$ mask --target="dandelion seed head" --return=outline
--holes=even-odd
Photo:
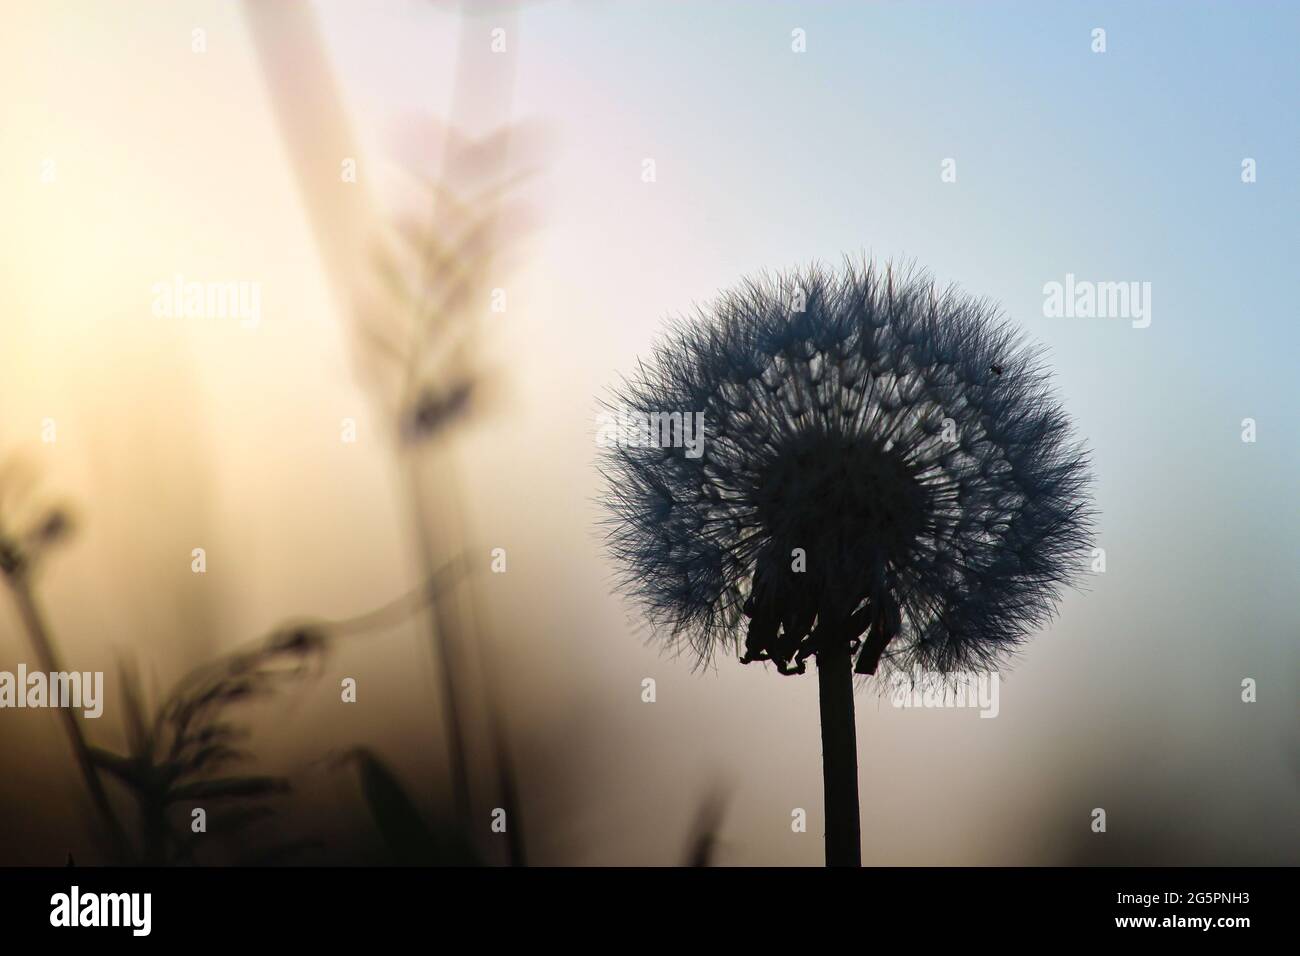
[[[1092,540],[1088,458],[1054,395],[1041,356],[986,303],[950,289],[941,291],[921,272],[848,263],[837,273],[818,267],[746,282],[673,328],[607,402],[610,407],[703,413],[705,453],[693,458],[672,447],[611,447],[602,455],[608,540],[623,590],[640,600],[654,629],[674,644],[686,643],[702,664],[739,643],[757,602],[775,609],[783,634],[806,633],[815,621],[846,620],[873,604],[896,615],[885,659],[890,668],[944,672],[996,669],[1031,633],[1050,619],[1063,588],[1073,582]]]

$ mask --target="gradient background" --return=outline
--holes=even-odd
[[[534,194],[545,219],[508,277],[509,312],[480,316],[500,395],[455,441],[476,553],[507,548],[509,573],[480,578],[498,645],[533,860],[540,863],[668,864],[680,861],[698,803],[716,787],[729,794],[717,861],[732,864],[820,864],[822,852],[816,684],[725,661],[706,673],[660,654],[611,583],[597,528],[596,398],[650,346],[663,323],[748,273],[859,253],[915,259],[939,280],[991,298],[1050,352],[1062,398],[1093,450],[1107,572],[1070,597],[1001,683],[1001,712],[896,710],[865,691],[857,701],[866,864],[1298,863],[1297,477],[1300,473],[1295,280],[1300,12],[1291,4],[530,3],[512,14],[484,6],[464,29],[454,5],[395,1],[312,4],[355,137],[362,178],[380,195],[395,123],[426,113],[478,132],[501,120],[454,96],[459,36],[488,36],[505,15],[513,86],[510,121],[536,121],[553,144]],[[42,576],[41,596],[72,668],[110,671],[124,653],[161,689],[198,661],[297,614],[346,615],[385,602],[414,581],[390,442],[354,366],[345,313],[318,245],[241,8],[234,3],[4,3],[0,39],[0,457],[22,453],[38,467],[44,492],[76,510],[80,531]],[[282,827],[333,833],[317,862],[364,861],[369,825],[354,782],[320,757],[363,741],[389,757],[419,796],[435,804],[445,788],[429,653],[413,624],[340,648],[321,677],[265,714],[256,743],[261,760],[299,783]],[[53,714],[0,711],[0,863],[61,864],[68,848],[91,860],[89,812]],[[262,283],[262,325],[152,317],[150,286],[175,275]],[[1042,317],[1044,282],[1079,279],[1152,283],[1152,324]],[[33,660],[7,598],[0,602],[0,670]],[[121,744],[112,683],[103,719],[89,726],[96,742]],[[341,677],[359,679],[359,704],[338,704]],[[190,548],[208,549],[209,573],[190,574]],[[357,444],[339,442],[340,418],[359,420]],[[1109,833],[1090,833],[1091,808],[1107,809]],[[808,833],[790,832],[792,808],[808,809]],[[1242,158],[1257,159],[1258,183],[1240,182]],[[1244,677],[1258,680],[1259,702],[1240,702]],[[1108,52],[1092,54],[1090,31],[1106,28]],[[957,183],[939,181],[943,158],[957,159]],[[190,52],[193,28],[207,30],[208,53]],[[807,53],[791,53],[792,28],[807,30]],[[640,702],[643,678],[657,680],[657,703]],[[57,420],[58,442],[40,443],[44,418]],[[1240,441],[1244,417],[1258,421],[1258,442]],[[657,183],[640,181],[644,157],[657,161]],[[44,159],[57,161],[56,183],[39,181]]]

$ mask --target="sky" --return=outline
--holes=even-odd
[[[661,652],[613,583],[596,524],[601,490],[592,435],[598,399],[650,349],[665,325],[748,275],[851,255],[916,262],[941,282],[992,300],[1047,353],[1061,399],[1092,452],[1104,571],[1070,596],[1003,679],[1000,715],[896,709],[864,691],[858,716],[866,863],[1295,862],[1297,635],[1298,334],[1291,265],[1297,242],[1297,8],[1285,3],[531,3],[512,13],[484,4],[465,23],[447,3],[322,1],[312,4],[355,138],[363,185],[388,198],[395,129],[419,114],[448,117],[473,136],[505,123],[537,123],[551,144],[532,190],[542,221],[510,276],[508,312],[483,315],[486,357],[501,376],[500,402],[457,439],[468,521],[481,548],[506,547],[511,571],[485,579],[491,623],[513,664],[505,678],[547,862],[672,863],[701,796],[719,785],[730,795],[720,854],[728,864],[818,863],[818,832],[791,833],[790,810],[821,804],[815,686],[724,660],[703,673]],[[111,668],[112,648],[134,643],[165,683],[198,648],[221,648],[307,606],[338,615],[384,601],[409,573],[390,450],[349,351],[346,304],[334,293],[240,7],[216,3],[135,3],[128,15],[84,1],[6,11],[0,161],[7,231],[0,269],[0,448],[28,449],[86,516],[82,535],[47,580],[76,656]],[[422,729],[430,664],[402,632],[336,664],[338,675],[370,658],[387,707],[339,720],[322,697],[301,706],[322,747],[392,733],[391,754],[413,778],[435,787]],[[151,317],[149,287],[176,273],[262,282],[265,309],[258,329]],[[1066,279],[1150,283],[1150,322],[1046,316],[1043,286]],[[478,106],[475,89],[453,81],[468,57],[480,71],[512,70],[507,116]],[[223,558],[201,586],[188,575],[189,547],[202,538]],[[286,763],[308,767],[312,746],[300,737],[273,744]],[[22,652],[13,619],[0,618],[4,661]],[[359,447],[338,447],[340,417],[360,421]],[[61,423],[58,446],[42,448],[38,427],[47,416]],[[1089,831],[1095,807],[1108,808],[1109,833]],[[210,609],[196,636],[189,601]],[[1258,702],[1240,700],[1245,678],[1258,681]],[[506,50],[483,55],[504,23]],[[193,29],[206,30],[207,52],[192,52]],[[39,178],[47,158],[57,159],[56,183]],[[657,683],[655,704],[640,699],[645,677]]]

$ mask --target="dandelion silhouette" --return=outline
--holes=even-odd
[[[604,453],[610,549],[619,568],[621,588],[641,600],[651,625],[675,647],[687,647],[702,665],[744,640],[742,662],[771,661],[781,674],[803,674],[809,657],[817,660],[822,731],[827,865],[857,865],[861,860],[852,674],[874,675],[882,662],[893,671],[954,673],[997,668],[1036,629],[1050,620],[1062,589],[1071,583],[1092,540],[1088,461],[1052,391],[1041,359],[988,303],[936,287],[924,273],[848,263],[838,275],[818,267],[746,283],[722,296],[693,321],[679,323],[606,405],[653,415],[703,413],[705,452],[694,458],[665,441],[615,443]]]

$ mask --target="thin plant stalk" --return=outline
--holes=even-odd
[[[497,779],[498,797],[507,817],[507,855],[510,866],[526,866],[525,842],[516,780],[495,679],[495,662],[486,631],[475,627],[473,618],[478,605],[471,575],[465,601],[454,587],[444,600],[433,600],[430,611],[431,641],[442,672],[444,715],[448,728],[449,758],[457,807],[466,828],[472,824],[467,753],[461,718],[463,712],[455,676],[465,642],[459,639],[462,633],[476,637],[483,689]],[[440,540],[457,554],[464,550],[466,534],[463,521],[448,521],[445,512],[437,527],[429,526],[433,516],[425,500],[424,483],[418,479],[418,452],[412,451],[408,459],[408,492],[416,522],[420,560],[428,574],[436,562],[433,541]],[[442,500],[451,502],[450,514],[461,517],[464,510],[454,505],[462,499],[451,456],[444,453],[440,487]]]
[[[468,593],[463,612],[469,618],[465,628],[477,638],[483,690],[489,724],[489,733],[497,775],[498,797],[506,814],[507,857],[510,866],[527,866],[522,813],[519,805],[517,779],[510,750],[497,681],[497,658],[489,627],[478,627],[478,612],[481,602],[476,586],[478,578],[471,574],[466,583]],[[446,483],[453,501],[463,500],[453,462],[449,459]],[[456,543],[463,548],[468,537],[463,508],[457,508],[452,512],[456,517]]]
[[[72,707],[62,707],[58,709],[87,789],[105,828],[116,859],[121,862],[128,858],[128,841],[93,762],[90,750],[81,728],[79,716]],[[9,577],[12,592],[25,628],[29,636],[41,668],[50,673],[63,672],[61,662],[26,576],[20,572]]]
[[[477,650],[489,729],[488,740],[497,776],[498,797],[506,814],[508,863],[512,866],[525,866],[525,847],[517,786],[495,679],[495,669],[485,629],[476,628],[478,602],[472,575],[464,599],[458,592],[435,604],[430,620],[438,634],[435,645],[442,668],[452,752],[453,777],[460,803],[462,782],[454,780],[457,773],[464,774],[463,793],[466,832],[473,832],[469,818],[468,773],[457,699],[453,688],[455,671],[453,663],[460,651]],[[494,63],[485,74],[483,57],[473,55],[477,24],[467,4],[462,13],[451,99],[452,109],[472,115],[481,111],[506,113],[513,90],[513,69]],[[432,541],[442,539],[445,547],[462,550],[468,537],[453,455],[447,452],[441,454],[445,473],[440,476],[440,514],[434,514],[425,506],[423,489],[411,464],[409,492],[418,521],[419,549],[427,570],[434,559]],[[412,346],[404,384],[405,407],[410,407],[416,383],[417,342]],[[442,168],[446,173],[453,163],[450,137],[444,149]],[[429,248],[419,261],[431,262],[437,249]],[[431,217],[438,221],[437,195]],[[428,526],[431,518],[439,524],[435,529]],[[513,21],[512,8],[503,13]],[[411,450],[413,463],[418,452]]]
[[[496,680],[495,659],[488,629],[477,626],[475,619],[479,602],[474,586],[475,578],[471,575],[466,583],[467,593],[462,601],[459,594],[452,594],[449,599],[456,604],[456,615],[463,631],[474,639],[470,642],[477,651],[488,729],[488,739],[496,772],[497,800],[505,812],[507,863],[513,867],[527,866],[523,823],[518,794],[517,777],[515,773]],[[458,500],[454,478],[447,478],[453,498]],[[465,537],[461,526],[458,541],[463,544]]]
[[[448,753],[453,794],[458,819],[467,832],[471,832],[472,818],[467,751],[461,720],[462,710],[456,676],[454,624],[448,611],[449,601],[432,600],[429,614],[430,636],[442,682],[443,719],[447,727]],[[420,478],[417,455],[412,454],[407,461],[408,495],[418,531],[415,536],[424,578],[431,581],[438,567],[428,526],[429,511],[424,496],[423,484]]]
[[[506,738],[504,724],[494,707],[490,716],[498,776],[498,789],[508,823],[506,833],[509,865],[516,867],[526,866],[527,862],[521,815],[519,809],[518,789]]]
[[[822,648],[816,655],[822,744],[825,830],[825,860],[827,866],[856,867],[861,866],[860,822],[852,660],[847,644],[833,642],[834,646]]]

